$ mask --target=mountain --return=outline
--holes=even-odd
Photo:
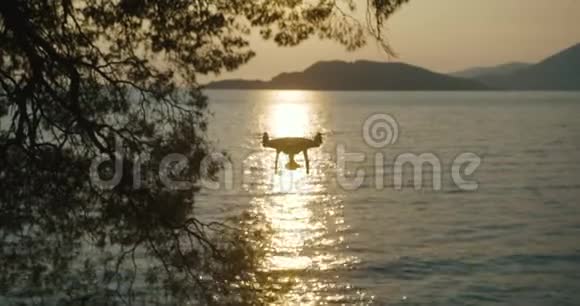
[[[527,67],[533,65],[529,63],[517,62],[513,62],[509,63],[491,67],[479,67],[471,68],[453,73],[450,74],[457,77],[468,78],[476,78],[481,76],[500,75],[506,75],[510,74]]]
[[[229,80],[225,80],[212,82],[206,85],[205,88],[216,89],[263,89],[267,87],[267,82],[256,80],[231,79],[230,79]]]
[[[299,89],[322,90],[483,90],[488,89],[511,90],[580,90],[580,43],[551,56],[536,64],[530,64],[515,62],[493,67],[482,67],[474,68],[447,75],[436,73],[416,66],[400,63],[361,61],[352,62],[334,61],[318,62],[301,72],[283,73],[268,81],[252,80],[227,80],[214,82],[207,84],[206,88],[215,89]]]
[[[335,61],[317,62],[302,72],[283,73],[273,78],[269,81],[230,80],[218,81],[207,84],[205,88],[214,89],[293,89],[316,90],[347,90],[351,91],[358,90],[484,90],[488,88],[476,80],[464,79],[437,73],[418,67],[402,63],[362,61],[351,62]]]
[[[492,74],[478,75],[475,79],[491,87],[500,89],[519,90],[580,90],[580,44],[578,44],[547,58],[539,63],[502,75]]]

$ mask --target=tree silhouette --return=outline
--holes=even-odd
[[[274,298],[267,290],[267,282],[256,270],[261,250],[247,241],[260,241],[262,233],[253,233],[251,238],[227,224],[206,224],[194,217],[192,207],[202,161],[212,149],[205,133],[207,123],[206,102],[195,76],[235,69],[255,56],[247,40],[252,30],[282,46],[293,46],[313,36],[336,40],[350,50],[363,46],[372,35],[390,52],[381,32],[382,23],[407,0],[332,1],[272,0],[1,0],[0,5],[0,290],[0,303],[93,305],[98,304],[181,304],[187,301],[205,304],[263,304]],[[170,172],[171,179],[192,182],[188,190],[170,190],[155,176],[149,175],[143,184],[134,180],[133,172],[156,173],[169,153],[179,153],[187,157],[188,167]],[[101,188],[91,178],[91,163],[103,153],[113,161],[122,161],[122,178],[111,188]],[[349,16],[356,4],[368,7],[366,23]],[[113,162],[97,168],[99,176],[112,176]],[[138,162],[138,156],[148,156],[146,163]],[[213,164],[213,171],[219,170],[219,164]]]

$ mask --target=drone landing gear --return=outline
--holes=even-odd
[[[295,161],[295,154],[289,154],[289,161],[286,165],[286,169],[291,170],[291,171],[296,170],[302,167],[302,166]],[[303,151],[303,152],[306,164],[306,170],[307,174],[309,173],[309,169],[310,167],[308,155],[306,150]],[[275,173],[278,173],[278,166],[279,152],[278,150],[276,154],[275,165]]]

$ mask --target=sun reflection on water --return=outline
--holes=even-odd
[[[298,90],[286,90],[273,92],[271,98],[276,102],[269,105],[269,109],[267,109],[266,128],[272,137],[306,137],[312,127],[313,118],[312,117],[312,104],[308,101],[312,98],[307,92]]]
[[[282,169],[278,176],[274,173],[267,173],[273,177],[272,188],[273,195],[264,207],[264,213],[270,222],[274,233],[271,241],[274,252],[268,259],[268,270],[297,270],[310,268],[313,264],[313,258],[301,254],[307,243],[316,232],[324,231],[323,225],[314,220],[313,213],[308,206],[308,178],[303,170],[295,171],[287,171]],[[301,91],[279,91],[274,94],[277,102],[271,105],[268,111],[268,129],[273,137],[305,137],[312,122],[310,117],[311,107],[306,101],[305,92]],[[286,162],[286,156],[282,156],[282,165]]]
[[[344,241],[343,233],[348,228],[344,221],[341,195],[335,194],[328,190],[329,179],[325,171],[312,171],[308,176],[304,168],[293,171],[286,170],[283,166],[279,167],[279,173],[274,173],[273,160],[274,152],[264,152],[263,158],[258,161],[262,169],[260,181],[271,182],[267,190],[261,189],[252,201],[254,207],[265,219],[272,231],[266,259],[264,263],[264,270],[283,277],[281,279],[293,284],[290,291],[282,297],[281,304],[319,304],[323,302],[341,301],[345,299],[344,295],[350,285],[337,283],[335,276],[325,275],[323,271],[330,271],[346,267],[353,264],[356,259],[340,254]],[[312,137],[313,131],[322,130],[321,121],[314,111],[317,105],[309,102],[309,93],[301,91],[277,91],[269,94],[271,103],[264,108],[265,129],[273,137]],[[315,149],[310,152],[311,164],[322,163],[322,154],[320,149]],[[280,165],[287,163],[287,156],[280,155]],[[298,155],[297,162],[304,165],[304,161]]]

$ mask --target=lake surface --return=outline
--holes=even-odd
[[[196,213],[208,219],[220,220],[243,212],[263,216],[262,222],[272,228],[263,269],[279,276],[290,288],[278,302],[284,304],[471,305],[580,305],[580,93],[508,92],[416,92],[208,91],[213,118],[209,129],[217,148],[226,150],[233,163],[233,186],[212,190],[204,189],[196,203]],[[271,137],[298,136],[313,137],[318,131],[324,134],[323,146],[309,151],[311,170],[307,176],[304,168],[294,171],[285,170],[287,156],[281,156],[279,174],[274,172],[275,151],[261,147],[261,134],[267,131]],[[396,139],[384,145],[367,144],[362,126],[372,114],[387,114],[397,121]],[[437,158],[440,167],[425,167],[422,173],[423,185],[416,189],[412,167],[397,168],[397,159],[410,154],[428,153]],[[464,152],[481,159],[474,173],[464,173],[463,179],[479,184],[476,191],[463,190],[453,178],[453,165]],[[364,161],[341,164],[336,148],[365,157]],[[356,188],[345,188],[344,181],[352,180],[358,171],[365,180]],[[442,180],[440,189],[433,183],[438,176]],[[296,161],[305,164],[300,154]]]

